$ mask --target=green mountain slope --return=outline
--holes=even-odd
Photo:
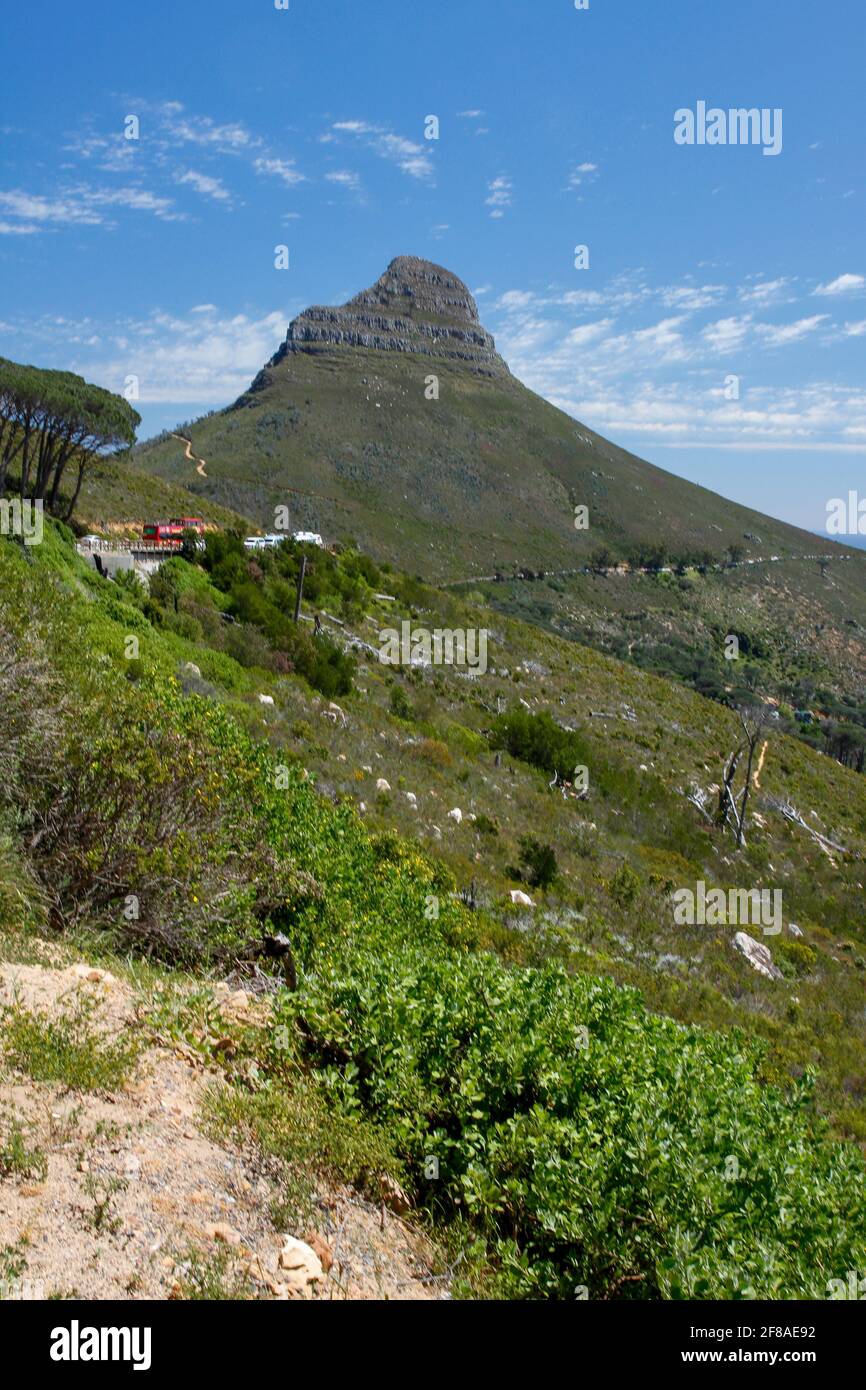
[[[800,555],[835,546],[690,484],[620,449],[535,395],[511,375],[479,321],[474,300],[465,285],[441,266],[400,256],[374,286],[339,308],[312,308],[291,323],[285,343],[235,405],[189,426],[194,452],[208,459],[208,479],[195,479],[195,493],[272,526],[275,507],[288,504],[298,527],[317,529],[329,540],[351,536],[368,552],[433,580],[453,580],[519,565],[558,569],[582,565],[601,543],[623,556],[632,544],[665,541],[671,554],[708,550],[720,559],[732,543],[742,547],[744,556]],[[182,443],[165,437],[137,449],[140,466],[172,482],[188,484],[190,472]],[[589,507],[589,529],[576,531],[574,508]],[[866,556],[853,561],[865,575]]]
[[[264,1029],[208,1030],[208,989],[170,1033],[222,1071],[221,1114],[232,1136],[276,1163],[315,1116],[324,1164],[339,1162],[358,1183],[386,1173],[453,1247],[459,1291],[519,1298],[820,1298],[862,1262],[866,1177],[857,1145],[831,1143],[806,1069],[820,1072],[819,1104],[842,1132],[863,1137],[863,939],[859,875],[866,839],[865,780],[781,735],[762,761],[744,854],[682,795],[715,777],[737,727],[733,712],[622,663],[349,557],[310,556],[311,584],[335,634],[358,627],[374,641],[377,626],[408,614],[491,625],[491,670],[481,684],[454,671],[396,672],[362,656],[357,691],[340,697],[344,720],[291,669],[255,622],[222,624],[226,599],[266,616],[300,558],[292,546],[251,559],[224,537],[212,537],[201,567],[173,559],[149,594],[100,578],[76,555],[69,533],[51,523],[39,548],[0,541],[0,937],[69,932],[213,976],[233,968],[271,976],[271,1021]],[[671,920],[671,890],[700,878],[722,884],[785,884],[784,930],[769,939],[779,975],[760,976],[733,947],[731,927],[677,927]],[[581,739],[592,778],[589,803],[563,799],[544,773],[516,755],[496,759],[488,731],[500,704],[530,718],[551,711]],[[562,880],[536,889],[530,912],[510,904],[511,859],[527,829],[556,840]],[[816,830],[845,844],[832,857],[775,806],[794,799]],[[17,1059],[10,1024],[23,1024],[0,1018],[0,1051]],[[375,598],[385,577],[396,603]]]

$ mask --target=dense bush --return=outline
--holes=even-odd
[[[530,836],[521,838],[520,849],[521,876],[533,887],[548,888],[557,877],[557,859],[553,847]]]
[[[830,1143],[812,1109],[808,1079],[789,1097],[758,1082],[759,1050],[741,1041],[686,1028],[645,1013],[636,994],[604,982],[569,977],[560,969],[509,971],[493,958],[442,949],[439,942],[399,949],[357,934],[317,961],[297,997],[284,1001],[283,1016],[300,1024],[309,1056],[325,1069],[343,1109],[358,1107],[379,1120],[414,1174],[416,1195],[435,1217],[464,1220],[480,1237],[472,1252],[501,1296],[574,1298],[583,1286],[593,1298],[678,1298],[825,1297],[827,1282],[866,1260],[866,1176],[858,1151]]]

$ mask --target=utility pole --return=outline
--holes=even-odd
[[[302,555],[297,585],[297,593],[294,620],[296,624],[299,622],[305,575],[307,559],[306,555]]]

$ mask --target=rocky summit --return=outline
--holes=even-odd
[[[277,508],[290,505],[294,528],[320,533],[329,542],[350,540],[377,559],[436,581],[465,581],[513,572],[567,575],[590,561],[620,559],[633,552],[658,565],[660,540],[675,563],[700,556],[721,564],[729,546],[760,575],[772,556],[812,556],[816,538],[695,486],[624,451],[524,386],[500,357],[465,283],[449,270],[419,257],[398,256],[372,285],[339,306],[309,308],[293,320],[279,349],[235,403],[186,427],[181,437],[162,436],[136,451],[136,460],[150,476],[187,489],[204,505],[228,509],[272,530]],[[846,585],[844,615],[866,627],[864,585]],[[564,608],[576,623],[584,605],[548,589],[542,602]],[[644,612],[643,597],[622,590],[626,612]],[[862,556],[837,566],[836,584],[866,561]],[[614,592],[608,584],[595,597],[605,609]]]
[[[484,374],[508,374],[508,368],[496,350],[493,338],[481,325],[475,300],[466,285],[447,269],[418,257],[400,256],[395,258],[373,286],[357,294],[343,306],[312,306],[290,323],[286,339],[269,365],[274,367],[290,352],[314,352],[324,346],[340,346],[453,358]]]

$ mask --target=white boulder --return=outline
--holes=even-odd
[[[769,947],[757,941],[745,932],[739,932],[734,936],[733,943],[734,947],[744,955],[753,969],[770,979],[778,979],[783,978],[781,972],[773,962]]]
[[[289,1284],[300,1293],[307,1293],[310,1284],[323,1280],[324,1272],[318,1255],[308,1244],[290,1236],[282,1236],[282,1247],[279,1258],[279,1268],[286,1274]]]

